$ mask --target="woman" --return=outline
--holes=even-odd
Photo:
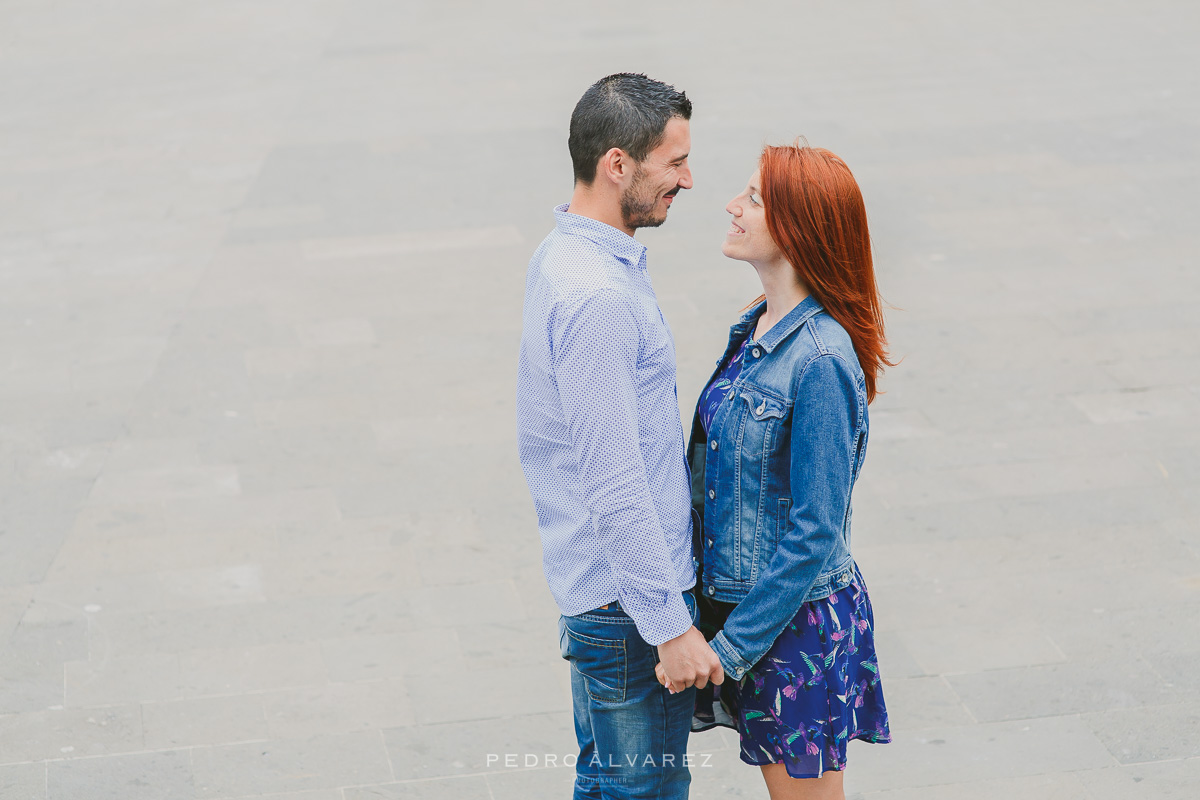
[[[847,740],[891,741],[873,641],[873,617],[864,582],[850,553],[850,493],[864,459],[868,430],[867,407],[887,358],[880,301],[874,277],[865,209],[859,188],[845,163],[827,150],[798,146],[765,148],[749,186],[726,206],[733,219],[722,248],[727,257],[749,262],[757,272],[765,292],[732,327],[726,351],[699,400],[689,447],[694,504],[704,520],[695,545],[703,566],[699,589],[704,619],[727,680],[697,704],[697,728],[726,723],[740,731],[742,761],[761,767],[771,798],[842,798]]]

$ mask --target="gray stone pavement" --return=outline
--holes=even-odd
[[[844,156],[866,191],[897,369],[887,374],[855,507],[855,552],[872,589],[895,744],[852,747],[847,793],[858,800],[1142,800],[1195,797],[1200,780],[1200,325],[1195,192],[1200,164],[1196,7],[1164,2],[605,4],[289,0],[101,3],[0,0],[0,799],[7,800],[531,798],[568,796],[572,745],[566,667],[557,656],[556,613],[542,578],[534,518],[514,450],[513,386],[524,266],[571,187],[564,135],[570,108],[590,81],[615,70],[643,70],[692,95],[695,189],[680,198],[666,227],[643,233],[660,299],[677,338],[686,415],[738,309],[757,292],[750,268],[719,256],[725,204],[751,172],[759,146],[801,135]],[[766,797],[756,771],[737,762],[734,737],[718,731],[695,736],[694,798]]]

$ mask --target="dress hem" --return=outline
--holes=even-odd
[[[820,778],[824,772],[842,772],[846,770],[848,761],[842,761],[836,766],[831,766],[822,772],[815,774],[794,774],[785,761],[751,761],[743,751],[739,755],[741,761],[752,766],[765,766],[777,764],[784,765],[789,777],[796,779],[811,779]],[[869,731],[856,735],[850,736],[848,740],[860,740],[872,744],[889,744],[892,740],[890,735],[884,736]]]

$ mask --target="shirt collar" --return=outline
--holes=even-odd
[[[647,248],[634,238],[611,226],[588,217],[573,214],[568,211],[569,204],[563,204],[554,208],[557,230],[565,234],[578,235],[591,241],[630,267],[635,267],[641,263]]]
[[[777,323],[756,343],[769,353],[784,339],[798,329],[810,318],[824,310],[823,306],[810,294]],[[743,314],[738,325],[745,325],[750,328],[752,323],[758,319],[765,310],[766,304],[765,298]]]

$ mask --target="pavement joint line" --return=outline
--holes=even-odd
[[[134,705],[140,706],[169,704],[200,700],[222,699],[235,697],[262,696],[282,692],[302,690],[318,690],[333,686],[361,685],[402,680],[404,675],[388,678],[374,678],[358,681],[331,681],[320,684],[297,684],[268,689],[256,689],[239,692],[231,692],[212,694],[184,695],[161,699],[133,701],[118,703],[82,705],[64,705],[33,710],[38,711],[81,711],[127,707]],[[0,719],[10,716],[19,716],[28,712],[23,711],[0,714]],[[500,716],[459,721],[478,721],[502,718]],[[413,726],[390,726],[394,727],[415,727]],[[452,723],[432,723],[436,724],[454,724]]]
[[[386,737],[383,729],[381,727],[378,731],[380,741],[386,758],[388,763],[389,771],[394,781],[396,778],[396,774],[390,751],[387,745]]]
[[[1117,762],[1115,766],[1122,768],[1143,766],[1147,766],[1194,761],[1200,761],[1200,755],[1194,756],[1168,758],[1157,760],[1134,762]],[[1089,770],[1069,770],[1070,773],[1084,773]]]
[[[250,744],[259,744],[280,741],[307,741],[303,739],[251,739],[211,744],[183,745],[172,747],[123,751],[107,753],[89,754],[67,757],[57,757],[28,761],[8,762],[0,763],[0,766],[16,766],[33,764],[66,762],[90,760],[109,758],[189,751]]]

